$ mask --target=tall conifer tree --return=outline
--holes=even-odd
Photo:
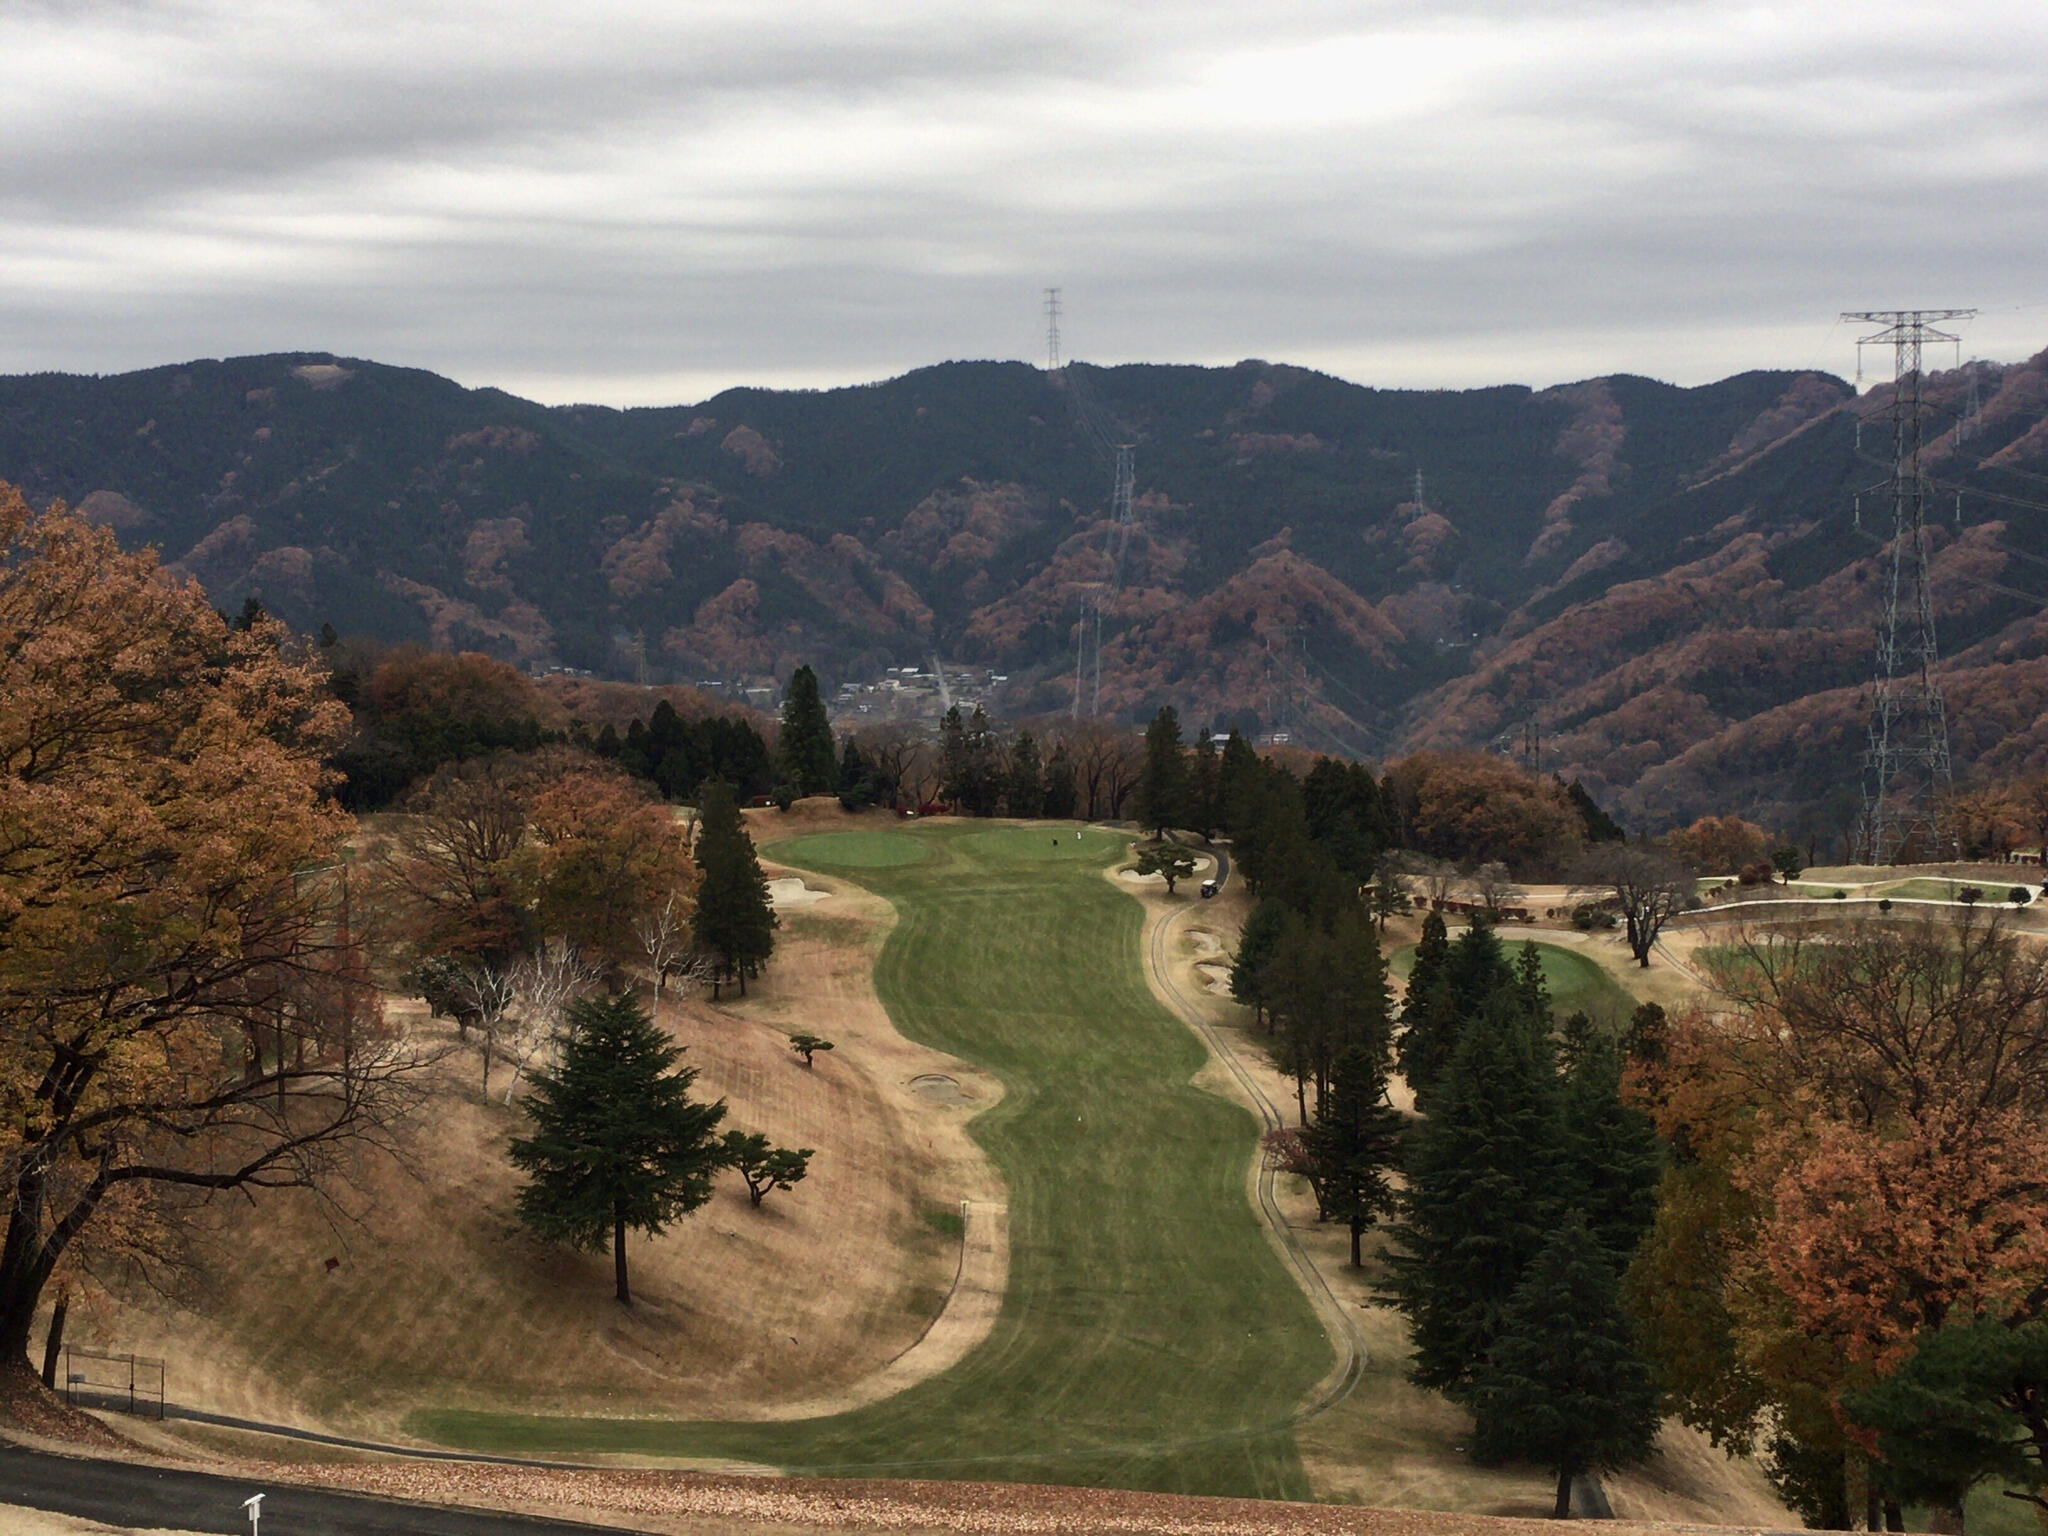
[[[1045,765],[1042,815],[1054,819],[1071,819],[1078,809],[1078,790],[1074,765],[1064,741],[1058,741]]]
[[[1135,799],[1134,813],[1140,825],[1152,828],[1156,836],[1162,836],[1168,827],[1180,825],[1188,818],[1189,774],[1177,713],[1171,705],[1161,706],[1145,732],[1145,757]]]
[[[747,979],[758,974],[774,950],[773,931],[778,925],[757,856],[730,789],[722,780],[713,779],[702,786],[696,860],[702,872],[693,929],[696,944],[714,960],[714,999],[725,980],[736,980],[743,996]]]
[[[1330,1088],[1303,1139],[1322,1212],[1327,1218],[1344,1221],[1349,1226],[1351,1265],[1362,1265],[1362,1233],[1393,1208],[1393,1195],[1388,1176],[1399,1158],[1401,1118],[1385,1100],[1386,1079],[1384,1057],[1359,1037],[1338,1055],[1332,1069]]]
[[[820,693],[816,676],[810,665],[802,665],[792,674],[782,710],[776,763],[783,780],[803,796],[832,793],[838,788],[839,764],[833,734]]]
[[[705,1203],[725,1156],[713,1136],[726,1105],[691,1101],[695,1069],[675,1069],[681,1053],[631,996],[578,1000],[567,1009],[568,1032],[559,1069],[534,1073],[525,1106],[535,1131],[510,1143],[510,1159],[530,1176],[516,1198],[519,1218],[543,1238],[614,1256],[617,1300],[631,1305],[624,1237],[630,1229],[654,1234]]]
[[[1595,1034],[1587,1041],[1564,1081],[1561,1095],[1562,1179],[1568,1202],[1583,1212],[1592,1234],[1618,1274],[1625,1270],[1641,1239],[1655,1220],[1664,1160],[1662,1145],[1647,1115],[1622,1100],[1620,1050],[1608,1035]]]
[[[1578,1474],[1640,1461],[1648,1454],[1659,1424],[1658,1401],[1648,1369],[1636,1354],[1613,1271],[1580,1213],[1573,1211],[1547,1237],[1506,1307],[1490,1357],[1475,1374],[1471,1400],[1475,1416],[1474,1455],[1483,1462],[1524,1459],[1545,1463],[1556,1472],[1555,1518],[1569,1516],[1571,1484]]]
[[[1508,988],[1464,1027],[1412,1152],[1390,1291],[1411,1322],[1414,1345],[1411,1380],[1468,1402],[1474,1378],[1499,1334],[1506,1306],[1556,1213],[1559,1139],[1556,1081],[1546,1041],[1539,1041]]]

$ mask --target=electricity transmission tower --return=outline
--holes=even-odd
[[[1076,663],[1072,718],[1093,717],[1098,713],[1102,670],[1102,637],[1104,609],[1112,606],[1121,586],[1122,571],[1134,516],[1134,447],[1129,430],[1103,407],[1081,375],[1069,372],[1060,358],[1060,288],[1045,289],[1045,311],[1047,319],[1047,371],[1054,382],[1066,390],[1075,417],[1099,453],[1112,467],[1111,519],[1108,540],[1110,576],[1090,598],[1084,598],[1076,633]]]
[[[1893,511],[1888,566],[1878,627],[1859,842],[1863,859],[1870,864],[1892,863],[1909,850],[1936,861],[1956,854],[1956,835],[1950,808],[1952,777],[1945,706],[1940,683],[1924,514],[1929,487],[1920,465],[1924,428],[1922,353],[1926,342],[1959,343],[1959,336],[1937,329],[1937,322],[1971,318],[1974,309],[1844,312],[1843,321],[1876,324],[1882,329],[1858,339],[1859,365],[1863,346],[1891,345],[1894,356],[1894,387],[1888,404],[1876,419],[1890,422],[1893,444],[1891,475],[1872,490],[1886,492]]]

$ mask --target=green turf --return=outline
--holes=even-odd
[[[1636,1002],[1597,962],[1582,954],[1553,944],[1536,943],[1555,1016],[1561,1018],[1581,1008],[1595,1019],[1613,1022],[1627,1018]],[[1404,945],[1389,954],[1389,971],[1405,981],[1413,967],[1414,945]],[[1519,952],[1522,941],[1508,931],[1501,934],[1504,949],[1511,962]]]
[[[819,869],[892,867],[920,862],[929,855],[925,842],[918,837],[898,832],[854,831],[804,836],[773,843],[773,858],[780,863],[804,865]]]
[[[1054,846],[1054,828],[977,829],[950,824],[885,834],[837,834],[770,845],[773,858],[838,872],[841,851],[867,857],[868,839],[915,839],[930,855],[918,862],[868,866],[861,882],[892,901],[900,917],[876,964],[877,991],[906,1035],[974,1061],[1003,1080],[1003,1101],[971,1124],[1010,1188],[1011,1269],[1003,1309],[990,1338],[953,1370],[874,1406],[833,1418],[785,1423],[685,1423],[651,1420],[584,1420],[446,1411],[416,1413],[408,1426],[428,1439],[465,1448],[559,1454],[617,1452],[746,1458],[798,1471],[1055,1481],[1219,1494],[1308,1497],[1288,1415],[1334,1361],[1315,1314],[1262,1235],[1245,1194],[1256,1124],[1245,1111],[1189,1084],[1205,1058],[1193,1035],[1150,996],[1140,965],[1141,906],[1099,873],[1126,852],[1124,839],[1092,830]]]

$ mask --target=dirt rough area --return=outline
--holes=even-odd
[[[501,1065],[486,1104],[475,1050],[457,1050],[436,1088],[410,1170],[366,1163],[346,1216],[289,1191],[219,1204],[176,1299],[139,1292],[73,1308],[75,1342],[168,1357],[173,1400],[245,1418],[402,1442],[405,1415],[420,1405],[538,1412],[776,1418],[835,1412],[898,1390],[959,1360],[992,1326],[1007,1277],[1006,1189],[965,1125],[1002,1096],[999,1083],[969,1064],[903,1039],[872,992],[872,961],[895,918],[888,904],[854,886],[803,873],[818,902],[783,912],[776,957],[746,998],[664,1000],[657,1011],[700,1073],[696,1093],[727,1100],[727,1124],[817,1151],[806,1181],[753,1209],[737,1179],[722,1180],[710,1204],[658,1237],[629,1237],[634,1307],[612,1301],[609,1258],[541,1246],[512,1217],[517,1178],[503,1151],[526,1118],[501,1102],[508,1075]],[[837,1048],[807,1069],[787,1045],[798,1028],[831,1038]],[[910,1085],[930,1073],[951,1077],[963,1090],[956,1102],[936,1102]],[[424,1031],[454,1032],[409,999],[394,1006]]]
[[[561,1471],[471,1466],[428,1466],[290,1468],[288,1480],[432,1502],[470,1504],[676,1533],[842,1530],[969,1533],[973,1536],[1273,1536],[1540,1536],[1558,1529],[1554,1521],[1451,1513],[1197,1497],[1037,1485],[761,1478],[630,1470]],[[1675,1528],[1613,1521],[1602,1528],[1619,1533]]]

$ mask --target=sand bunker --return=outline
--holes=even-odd
[[[778,910],[806,907],[829,898],[830,892],[807,887],[801,877],[793,876],[770,880],[767,885],[771,904]]]
[[[1231,994],[1229,966],[1219,963],[1196,963],[1195,969],[1202,978],[1206,990],[1212,994],[1227,996]]]
[[[1192,927],[1185,930],[1186,936],[1192,944],[1198,957],[1217,956],[1223,954],[1223,946],[1218,934],[1204,928]]]
[[[965,1105],[977,1102],[976,1097],[963,1089],[958,1080],[948,1075],[933,1073],[913,1077],[909,1083],[910,1088],[923,1098],[934,1102],[955,1105]]]

